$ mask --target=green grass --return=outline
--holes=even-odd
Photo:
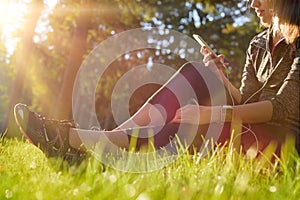
[[[6,139],[0,142],[0,199],[138,199],[142,200],[153,199],[272,199],[300,199],[300,161],[298,157],[289,157],[284,160],[278,160],[275,164],[264,166],[256,160],[248,160],[238,154],[228,154],[228,148],[216,148],[210,154],[197,162],[198,156],[185,154],[172,163],[160,170],[149,173],[138,174],[121,172],[105,166],[92,157],[88,158],[79,165],[69,165],[58,159],[49,159],[37,148],[27,142],[10,139]]]

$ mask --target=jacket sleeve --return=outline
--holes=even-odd
[[[251,95],[255,93],[255,92],[259,87],[258,81],[256,76],[254,64],[255,57],[257,56],[257,52],[253,52],[251,45],[250,45],[247,51],[246,56],[246,62],[243,71],[241,79],[240,94],[241,92],[242,99],[241,103],[244,103]],[[250,99],[253,100],[255,99]]]
[[[298,53],[296,53],[296,56],[289,72],[282,85],[275,96],[271,99],[272,104],[273,106],[273,110],[272,121],[276,121],[285,119],[286,118],[292,113],[299,113],[299,78],[300,56],[300,52],[299,54],[300,49],[298,49]]]

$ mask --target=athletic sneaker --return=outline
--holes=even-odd
[[[60,157],[68,161],[73,161],[77,159],[82,159],[85,154],[77,149],[73,148],[69,145],[69,128],[75,128],[75,124],[74,121],[64,120],[49,120],[39,114],[35,112],[30,111],[27,105],[18,103],[14,108],[14,114],[16,122],[19,127],[21,132],[32,144],[36,146],[40,149],[49,157]]]

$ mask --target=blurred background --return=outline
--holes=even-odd
[[[238,88],[245,57],[245,52],[249,42],[256,33],[261,31],[256,17],[245,0],[116,0],[0,0],[0,117],[0,133],[6,132],[8,136],[18,136],[19,134],[13,119],[12,110],[14,105],[19,102],[27,104],[33,109],[50,118],[63,119],[72,119],[72,89],[76,75],[85,57],[102,41],[121,32],[135,28],[160,27],[175,30],[188,36],[198,32],[219,53],[223,53],[231,65],[230,79]],[[116,126],[110,109],[110,95],[115,84],[124,73],[134,67],[141,64],[161,63],[171,67],[177,69],[186,61],[184,56],[173,55],[167,51],[157,51],[150,48],[127,53],[117,58],[106,71],[97,88],[96,100],[95,104],[98,118],[102,128],[111,129]],[[136,91],[128,109],[133,113],[160,85],[145,85]],[[199,53],[199,48],[194,51]]]

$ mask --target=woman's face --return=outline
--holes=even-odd
[[[265,26],[269,26],[272,22],[273,12],[272,6],[273,8],[272,1],[273,0],[252,0],[251,3],[251,7],[256,10],[255,11],[257,15],[260,19],[261,24]]]

